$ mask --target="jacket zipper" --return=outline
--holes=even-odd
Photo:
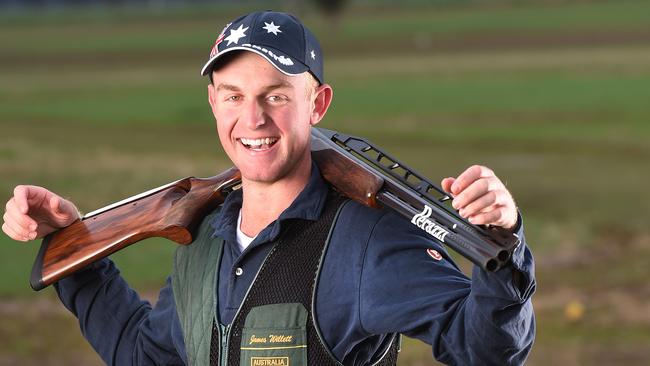
[[[240,313],[242,307],[246,300],[253,285],[254,284],[263,268],[265,267],[267,260],[271,254],[275,252],[277,243],[276,243],[267,255],[252,281],[251,284],[247,290],[245,295],[230,325],[224,326],[219,321],[220,345],[220,366],[227,366],[228,358],[228,351],[230,347],[230,334],[231,326],[237,319]]]
[[[228,340],[230,328],[230,325],[226,326],[219,324],[221,339],[220,365],[224,365],[223,366],[227,365],[228,349],[229,344]]]

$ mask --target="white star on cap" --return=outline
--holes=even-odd
[[[243,24],[240,24],[239,28],[235,30],[230,30],[230,35],[224,39],[228,41],[228,42],[226,46],[228,46],[232,43],[238,44],[238,40],[241,38],[246,36],[245,32],[250,27],[243,28]]]
[[[312,59],[314,60],[316,59],[316,55],[313,49],[310,54]]]
[[[277,33],[282,33],[281,29],[280,31],[280,26],[276,26],[273,21],[270,23],[268,23],[264,22],[265,26],[261,28],[267,30],[267,33],[272,33],[275,35],[279,34]]]

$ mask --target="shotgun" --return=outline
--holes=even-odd
[[[371,208],[390,207],[438,241],[446,245],[487,271],[496,271],[507,263],[520,241],[516,235],[500,228],[473,225],[460,216],[450,205],[451,196],[415,171],[364,139],[320,128],[312,128],[311,139],[312,157],[326,180],[340,193]],[[129,245],[150,237],[162,237],[183,245],[190,244],[203,217],[220,205],[231,191],[240,188],[241,178],[239,170],[233,167],[216,176],[208,178],[187,177],[123,200],[87,214],[67,227],[47,235],[43,240],[31,271],[30,286],[37,291]]]

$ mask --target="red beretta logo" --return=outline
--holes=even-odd
[[[442,255],[436,250],[432,249],[427,249],[427,254],[437,261],[439,261],[442,259]]]

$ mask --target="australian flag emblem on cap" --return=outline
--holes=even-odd
[[[266,11],[268,12],[256,12],[245,15],[228,24],[218,36],[211,50],[209,59],[200,71],[203,76],[209,74],[215,66],[222,55],[237,50],[254,52],[263,57],[280,71],[288,75],[298,75],[308,70],[322,85],[323,81],[323,65],[321,48],[317,38],[296,18],[286,13]]]

